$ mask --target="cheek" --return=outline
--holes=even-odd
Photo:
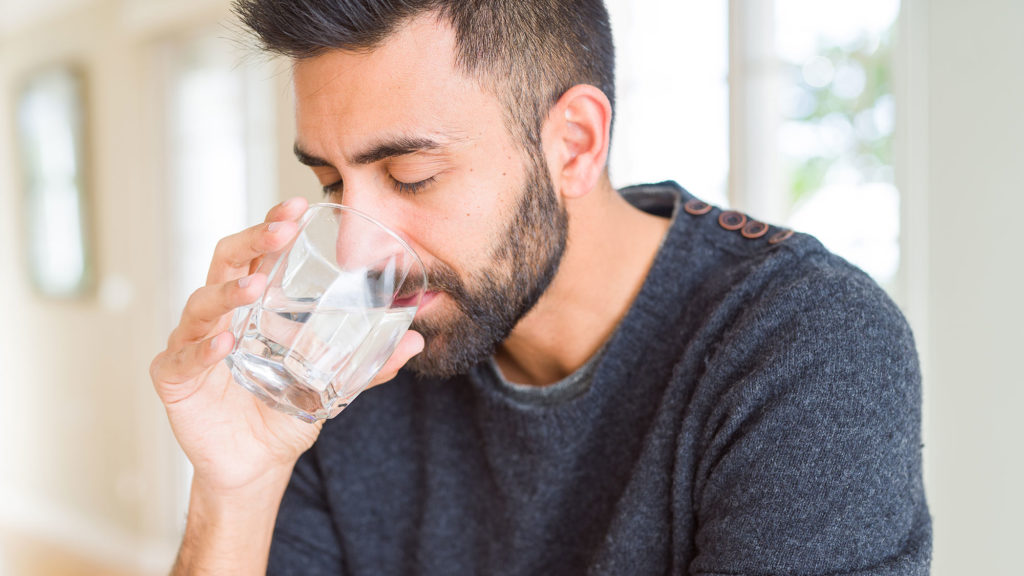
[[[434,268],[437,261],[442,262],[460,274],[475,268],[479,253],[484,251],[480,249],[486,241],[485,236],[486,228],[480,225],[479,219],[465,217],[465,211],[451,215],[437,216],[430,218],[421,218],[409,233],[410,244],[419,255],[428,269]]]
[[[508,146],[497,144],[482,137],[473,151],[461,158],[463,168],[448,173],[439,180],[437,188],[407,200],[411,211],[404,219],[408,233],[416,250],[429,268],[431,261],[440,260],[461,274],[484,267],[492,248],[506,231],[519,197],[522,193],[520,179],[524,171]]]
[[[446,210],[420,214],[412,223],[408,230],[411,244],[430,269],[432,261],[441,261],[462,275],[485,266],[488,255],[507,227],[514,199],[499,195],[492,191],[479,191],[462,203],[454,203]]]

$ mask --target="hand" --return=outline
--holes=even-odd
[[[228,494],[258,485],[267,477],[286,478],[298,457],[313,444],[322,426],[322,421],[310,424],[270,408],[255,396],[234,382],[229,369],[222,361],[234,346],[234,338],[229,330],[233,309],[256,302],[267,284],[266,274],[257,272],[263,256],[281,250],[298,232],[297,220],[306,209],[306,200],[296,198],[272,208],[265,222],[223,239],[218,244],[210,267],[206,285],[191,295],[183,311],[180,323],[168,339],[167,348],[153,359],[150,371],[155,388],[165,406],[174,434],[195,469],[195,478],[208,492]],[[396,351],[371,384],[376,385],[393,378],[401,366],[423,348],[423,337],[410,330],[405,334]]]

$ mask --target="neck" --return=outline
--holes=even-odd
[[[516,383],[542,386],[557,382],[579,368],[606,342],[637,296],[670,224],[669,220],[644,213],[627,203],[604,178],[602,184],[582,198],[567,200],[569,227],[567,246],[555,278],[532,310],[524,316],[495,353],[495,359],[505,378]]]

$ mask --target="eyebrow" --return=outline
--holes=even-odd
[[[381,142],[354,156],[353,163],[357,165],[366,165],[387,159],[419,152],[439,149],[443,146],[440,142],[427,138],[421,138],[399,137],[392,140]],[[307,166],[316,167],[333,167],[331,163],[324,159],[311,154],[303,150],[297,142],[293,146],[294,153],[299,162]]]

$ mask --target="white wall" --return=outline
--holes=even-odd
[[[0,70],[5,147],[0,160],[1,244],[7,248],[2,263],[5,309],[0,345],[4,351],[1,387],[4,400],[13,400],[0,427],[0,435],[7,437],[8,453],[0,465],[0,521],[23,530],[93,546],[125,560],[142,551],[168,543],[174,526],[165,500],[167,471],[173,466],[172,440],[165,425],[154,425],[163,415],[147,377],[148,360],[163,342],[160,261],[152,256],[160,246],[162,225],[156,203],[155,159],[143,153],[152,135],[147,100],[147,68],[135,42],[122,28],[117,6],[111,2],[77,3],[73,8],[3,38],[4,65]],[[91,245],[95,255],[97,286],[84,298],[68,301],[40,298],[29,285],[25,269],[24,201],[7,119],[14,118],[13,95],[27,73],[41,65],[65,62],[76,65],[85,73],[87,132],[85,144]]]
[[[178,545],[183,517],[184,463],[148,376],[148,363],[163,346],[180,310],[170,310],[169,260],[175,257],[166,192],[167,152],[161,131],[166,109],[160,54],[167,46],[226,20],[229,0],[82,0],[46,3],[62,9],[32,11],[17,27],[8,22],[0,30],[0,299],[4,310],[0,326],[0,532],[11,529],[77,547],[153,573],[166,572]],[[29,285],[25,260],[24,201],[14,145],[14,96],[27,73],[54,62],[75,64],[85,75],[90,238],[95,255],[97,286],[83,298],[67,301],[42,298]],[[288,107],[287,73],[269,79],[280,102],[281,159],[291,155],[292,114]],[[309,175],[283,169],[272,189],[290,191],[308,185]]]
[[[1020,545],[1024,537],[1024,449],[1019,444],[1024,441],[1024,373],[1017,363],[1022,356],[1024,316],[1024,261],[1021,220],[1024,207],[1024,38],[1019,25],[1024,21],[1024,3],[1019,0],[934,0],[928,3],[928,85],[929,91],[928,196],[928,341],[930,361],[926,368],[926,395],[928,487],[935,525],[935,575],[979,574],[1008,576],[1021,574]]]

